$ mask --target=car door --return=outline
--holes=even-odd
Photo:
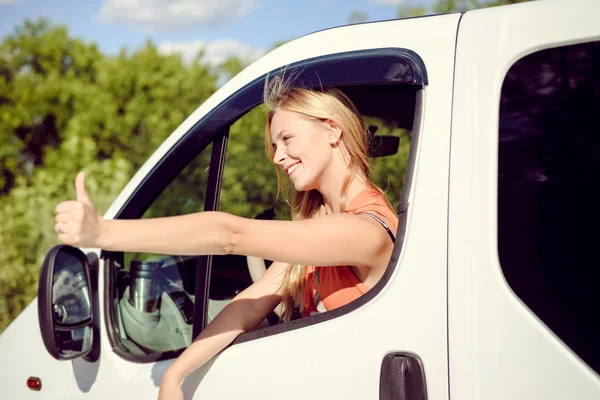
[[[569,2],[550,1],[529,3],[465,13],[461,21],[458,38],[452,133],[449,245],[449,307],[450,397],[462,399],[600,399],[600,353],[596,315],[600,302],[597,287],[599,277],[596,251],[598,190],[590,182],[598,182],[598,110],[600,106],[600,27],[595,16],[600,15],[600,3],[593,1]]]
[[[450,111],[455,43],[459,14],[342,27],[315,33],[282,46],[244,70],[207,101],[179,127],[142,168],[111,207],[105,217],[130,218],[217,209],[220,195],[228,191],[226,158],[233,154],[232,126],[260,102],[265,74],[284,68],[298,73],[302,84],[313,87],[333,85],[349,93],[359,108],[410,130],[410,153],[405,154],[405,165],[388,164],[386,179],[401,190],[393,201],[399,205],[400,223],[394,252],[383,280],[358,301],[333,311],[245,333],[220,354],[185,380],[183,387],[186,398],[379,398],[392,398],[408,384],[417,394],[440,400],[448,398],[447,311],[446,287],[447,217]],[[96,379],[83,390],[76,387],[71,398],[99,398],[128,395],[150,398],[157,395],[162,374],[193,336],[198,333],[220,307],[216,302],[228,299],[227,290],[235,292],[235,285],[215,297],[219,284],[246,279],[232,269],[225,273],[215,265],[223,265],[209,257],[156,259],[155,255],[101,254],[104,322],[101,357]],[[159,304],[171,306],[164,314],[172,316],[172,325],[160,333],[162,321],[152,320],[153,302],[136,307],[135,300],[128,301],[127,293],[136,290],[135,275],[159,268],[163,287],[168,287]],[[182,181],[198,188],[198,194],[176,189],[173,182],[183,176]],[[181,202],[177,207],[161,200],[170,187]],[[188,166],[190,160],[198,160],[198,166]],[[260,178],[249,172],[247,180]],[[207,171],[204,176],[193,171]],[[151,211],[159,208],[163,214]]]
[[[410,193],[408,210],[403,217],[406,224],[403,241],[399,240],[391,261],[389,279],[369,301],[339,313],[331,312],[245,334],[213,361],[190,376],[184,384],[185,392],[196,398],[284,398],[295,399],[332,397],[337,398],[377,398],[392,385],[387,375],[382,379],[382,366],[386,355],[395,353],[416,354],[423,363],[428,399],[447,399],[447,374],[445,272],[447,172],[449,113],[454,37],[459,15],[450,16],[362,25],[335,29],[308,36],[281,48],[275,54],[280,65],[307,58],[347,51],[394,48],[407,49],[419,55],[427,72],[429,85],[420,94],[423,108],[419,110],[414,130],[419,129],[414,163],[410,171],[406,193]],[[389,102],[398,109],[409,106],[390,96]]]

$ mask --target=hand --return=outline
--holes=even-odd
[[[183,394],[180,383],[177,380],[169,378],[168,374],[164,375],[162,380],[159,391],[158,400],[183,400]]]
[[[104,221],[97,212],[90,199],[85,187],[85,176],[83,172],[77,174],[75,182],[76,192],[76,201],[66,201],[59,204],[56,208],[55,229],[58,234],[58,239],[63,243],[80,247],[99,247],[98,240],[102,229],[102,225]]]

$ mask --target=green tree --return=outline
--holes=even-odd
[[[277,178],[275,169],[266,155],[264,138],[266,114],[266,109],[262,106],[258,106],[233,124],[230,129],[230,137],[223,177],[223,188],[221,194],[220,210],[251,218],[270,207],[277,206]],[[289,218],[290,214],[289,206],[280,210],[278,217]]]
[[[178,55],[162,56],[151,42],[132,54],[122,51],[117,57],[106,57],[94,46],[69,37],[67,28],[53,26],[44,19],[35,22],[27,21],[3,40],[0,46],[0,180],[0,245],[3,250],[0,254],[0,332],[29,303],[36,293],[39,271],[46,253],[57,242],[54,230],[54,208],[61,201],[74,197],[73,180],[77,171],[87,171],[86,184],[99,212],[103,213],[133,174],[166,137],[197,107],[216,90],[216,74],[198,61],[187,67]]]
[[[71,115],[75,112],[75,100],[81,91],[96,80],[101,56],[95,45],[87,45],[76,39],[69,38],[66,29],[61,27],[54,28],[45,19],[37,22],[26,21],[22,27],[17,27],[14,34],[7,37],[0,46],[0,141],[2,145],[0,152],[0,194],[7,194],[14,185],[18,175],[30,178],[33,170],[44,163],[44,153],[47,146],[56,147],[64,138],[64,133]]]
[[[231,79],[244,69],[247,66],[240,58],[233,56],[227,58],[224,62],[219,65],[219,70],[222,74],[227,80]]]

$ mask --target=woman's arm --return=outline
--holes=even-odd
[[[62,242],[81,247],[97,247],[112,251],[131,251],[186,255],[221,254],[234,254],[247,255],[294,264],[327,266],[332,265],[348,265],[386,268],[393,246],[386,232],[378,223],[368,216],[360,215],[334,214],[301,221],[275,221],[248,219],[218,212],[204,212],[172,217],[136,220],[103,220],[96,212],[87,194],[81,173],[76,180],[77,201],[70,201],[59,204],[56,217],[56,229]]]
[[[274,262],[266,272],[263,277],[239,294],[230,302],[200,334],[196,339],[177,359],[168,369],[165,373],[161,384],[160,399],[169,399],[171,391],[180,391],[179,387],[185,377],[204,364],[233,341],[240,334],[251,330],[258,326],[281,301],[279,290],[284,273],[288,265],[280,262]]]
[[[183,255],[226,254],[230,253],[226,247],[230,240],[228,233],[232,231],[232,216],[222,213],[197,213],[173,217],[133,220],[104,220],[97,212],[85,188],[84,174],[80,172],[76,178],[76,200],[62,202],[56,208],[55,229],[61,242],[78,247],[99,248],[111,251],[125,251]]]
[[[66,229],[58,238],[63,242],[81,247],[96,247],[111,251],[128,251],[183,255],[228,254],[247,255],[294,264],[327,266],[332,265],[376,266],[387,265],[393,246],[386,232],[377,222],[366,216],[337,214],[299,221],[268,221],[247,219],[220,212],[203,212],[173,217],[136,220],[101,220],[93,230],[87,227],[82,228],[84,233],[74,234],[77,230],[68,225],[64,218],[57,218],[57,228]],[[94,237],[94,240],[77,240],[79,237]]]

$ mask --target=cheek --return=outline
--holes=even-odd
[[[331,160],[333,156],[331,146],[321,132],[317,131],[318,132],[307,132],[302,136],[298,136],[291,140],[286,148],[288,155],[294,158],[301,160],[306,168],[314,172],[316,172],[326,166]]]
[[[326,168],[328,168],[332,161],[333,157],[332,153],[329,148],[322,146],[314,146],[309,153],[306,158],[306,165],[311,174],[320,175],[323,173]]]
[[[333,156],[333,150],[331,146],[330,142],[322,137],[318,137],[318,139],[313,142],[314,154],[320,159],[325,162],[327,162],[331,160]]]

